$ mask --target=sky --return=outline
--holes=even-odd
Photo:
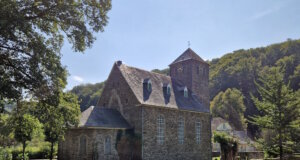
[[[84,53],[80,53],[72,51],[72,45],[65,41],[62,50],[62,64],[67,67],[69,73],[67,89],[68,90],[77,85],[91,83],[98,83],[106,80],[115,61],[121,60],[124,64],[140,68],[147,70],[167,68],[169,64],[188,48],[188,40],[190,43],[190,48],[194,50],[197,54],[205,60],[210,60],[214,58],[219,58],[223,55],[241,49],[246,49],[260,47],[284,41],[289,38],[294,39],[300,39],[300,0],[125,0],[112,0],[112,9],[108,12],[109,22],[104,32],[95,33],[94,35],[97,39],[91,48],[87,49]]]

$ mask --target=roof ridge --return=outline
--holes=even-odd
[[[209,64],[201,58],[197,53],[190,48],[189,48],[187,49],[178,57],[173,61],[170,65],[180,62],[188,60],[192,60],[190,59],[198,61],[202,63]]]
[[[166,78],[170,78],[171,80],[171,76],[166,75],[159,73],[154,72],[143,69],[131,66],[123,64],[121,64],[127,67],[137,69],[143,71],[148,72],[152,74],[155,74],[166,77]]]

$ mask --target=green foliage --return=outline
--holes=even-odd
[[[58,1],[54,0],[40,1],[29,0],[25,1],[5,0],[1,0],[0,3],[0,97],[17,100],[21,97],[24,90],[29,92],[41,99],[56,94],[59,89],[64,87],[66,83],[66,70],[61,64],[60,60],[61,56],[60,52],[65,38],[72,44],[74,51],[83,52],[86,48],[91,47],[95,39],[93,32],[103,31],[105,26],[108,22],[107,12],[111,9],[111,0],[99,1],[80,0]]]
[[[272,135],[267,138],[265,137],[262,141],[263,146],[270,154],[283,156],[283,153],[290,153],[296,150],[299,146],[299,137],[292,135],[300,135],[299,129],[300,123],[300,97],[299,91],[297,92],[293,91],[289,86],[285,84],[285,67],[281,66],[279,67],[267,68],[264,70],[264,74],[260,76],[259,81],[256,85],[257,85],[260,97],[252,97],[255,105],[262,114],[251,117],[251,122],[263,129],[266,129],[268,135]]]
[[[246,108],[243,101],[244,97],[242,93],[238,90],[234,88],[233,90],[229,88],[224,92],[221,91],[218,95],[214,97],[214,98],[211,102],[210,106],[213,117],[221,117],[226,120],[230,122],[230,124],[234,124],[233,125],[236,130],[243,130],[246,128],[246,124],[244,116],[244,111],[245,113]]]
[[[0,160],[12,160],[12,155],[9,149],[0,147]]]
[[[47,159],[51,156],[49,155],[50,153],[50,149],[51,151],[49,144],[45,144],[38,147],[27,147],[25,152],[26,152],[27,155],[29,159]],[[13,159],[18,159],[19,155],[22,154],[22,148],[18,147],[16,148],[11,149],[11,152],[10,150]]]
[[[12,116],[10,116],[9,123],[14,135],[14,139],[19,142],[22,143],[23,147],[22,156],[24,160],[26,157],[25,152],[26,146],[26,142],[31,140],[33,137],[34,133],[38,132],[40,130],[41,126],[41,125],[37,118],[36,118],[29,114],[23,111],[26,111],[21,109],[19,105],[20,110],[18,110],[18,108],[15,110]]]
[[[7,114],[1,114],[0,112],[0,146],[4,147],[13,145],[14,143],[13,135],[11,133],[11,129],[9,125],[8,118],[9,120],[9,115]]]
[[[227,134],[228,133],[222,132],[214,132],[213,134],[213,138],[214,142],[216,142],[220,144],[221,148],[221,159],[228,160],[234,159],[236,156],[238,152],[238,142],[232,137]]]
[[[165,75],[169,75],[169,68],[167,68],[162,70],[156,69],[155,69],[150,72],[153,72]]]
[[[103,87],[104,89],[104,83],[106,82],[102,82],[100,83],[92,84],[88,84],[80,85],[73,87],[73,89],[69,92],[76,94],[78,97],[80,103],[80,107],[81,111],[83,111],[90,106],[96,106],[99,99],[102,93]]]
[[[16,113],[16,115],[11,116],[11,118],[9,121],[12,126],[14,137],[18,142],[24,143],[31,140],[34,134],[34,132],[38,131],[38,130],[41,126],[38,120],[39,119],[37,119],[31,115],[26,113],[24,114],[20,114]]]
[[[46,103],[39,103],[36,107],[35,114],[40,117],[39,118],[42,123],[43,123],[44,127],[45,140],[51,143],[50,158],[51,159],[52,158],[55,151],[53,147],[58,141],[59,140],[64,138],[65,131],[71,127],[73,126],[77,126],[79,123],[80,109],[77,96],[75,94],[69,93],[65,93],[61,92],[59,95],[59,104],[56,106],[49,105]]]

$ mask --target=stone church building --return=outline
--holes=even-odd
[[[65,160],[104,160],[111,159],[115,160],[120,159],[148,159],[181,160],[186,159],[211,160],[211,119],[209,107],[209,88],[208,90],[209,65],[192,50],[189,48],[169,65],[170,69],[169,76],[164,75],[144,70],[126,65],[119,61],[114,63],[100,98],[96,107],[92,106],[82,112],[79,127],[71,129],[66,132],[65,139],[59,143],[58,158]]]

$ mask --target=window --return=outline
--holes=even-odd
[[[86,153],[86,136],[81,136],[80,139],[80,155],[85,155]]]
[[[110,154],[111,152],[111,139],[108,135],[105,139],[105,145],[104,150],[104,154]]]
[[[184,89],[184,97],[187,98],[188,96],[188,90],[186,86]]]
[[[159,117],[158,115],[157,122],[157,143],[160,144],[164,144],[164,140],[165,128],[165,120],[163,116],[161,114]]]
[[[196,143],[199,144],[200,144],[201,138],[201,123],[198,119],[195,124],[195,128],[196,134],[195,132],[196,136]]]
[[[150,91],[152,90],[152,84],[150,79],[147,84],[147,90]]]
[[[171,93],[171,87],[169,83],[167,86],[167,95],[170,95]]]
[[[183,144],[184,142],[184,118],[182,117],[180,117],[178,121],[178,142],[179,144]]]

